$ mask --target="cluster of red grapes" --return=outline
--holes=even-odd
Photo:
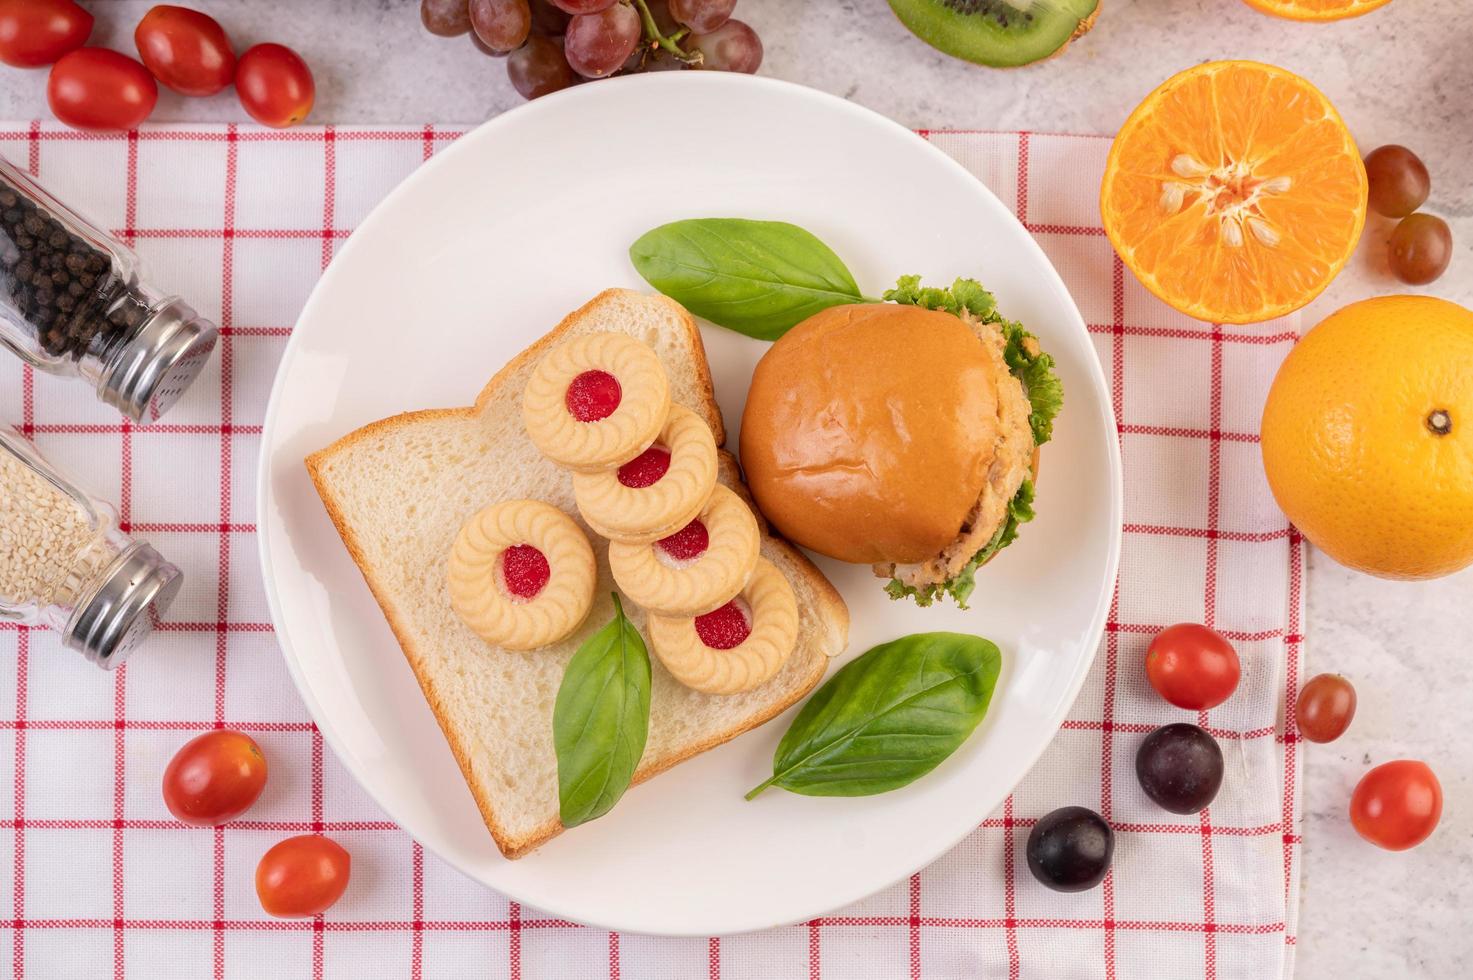
[[[583,81],[632,72],[695,68],[752,73],[760,66],[764,47],[753,28],[731,17],[737,0],[421,0],[421,19],[428,32],[447,38],[467,34],[486,53],[506,57],[511,85],[525,98],[533,99]]]
[[[1369,183],[1369,206],[1377,214],[1400,221],[1391,233],[1388,245],[1388,264],[1394,275],[1404,282],[1414,285],[1426,285],[1438,279],[1446,270],[1453,256],[1453,241],[1450,226],[1439,217],[1419,211],[1430,195],[1431,179],[1427,167],[1415,153],[1403,146],[1393,144],[1380,147],[1366,156],[1365,162]]]

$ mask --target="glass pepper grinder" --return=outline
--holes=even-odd
[[[181,572],[151,547],[118,530],[114,508],[84,493],[47,462],[32,444],[10,428],[0,424],[0,619],[53,628],[60,633],[62,644],[83,654],[88,660],[109,670],[119,665],[151,630],[154,616],[165,611],[182,585]]]
[[[23,172],[0,157],[0,342],[27,362],[48,373],[85,379],[95,387],[100,400],[144,425],[165,413],[200,373],[218,340],[218,329],[178,297],[163,294],[139,278],[139,262],[134,252],[60,203]]]

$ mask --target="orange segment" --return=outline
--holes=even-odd
[[[1363,15],[1386,5],[1391,0],[1243,0],[1250,6],[1262,12],[1289,19],[1304,21],[1331,21]]]
[[[1121,258],[1147,288],[1169,305],[1191,316],[1220,323],[1251,323],[1284,315],[1309,303],[1344,268],[1360,236],[1366,213],[1367,179],[1360,155],[1346,127],[1327,99],[1305,80],[1283,69],[1251,62],[1216,62],[1192,68],[1166,81],[1132,113],[1112,145],[1100,196],[1104,228]]]

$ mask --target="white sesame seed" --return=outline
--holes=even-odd
[[[73,604],[81,587],[113,556],[113,551],[81,505],[11,452],[0,445],[0,546],[0,605],[25,606],[33,603],[42,607]]]

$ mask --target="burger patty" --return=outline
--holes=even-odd
[[[998,437],[992,463],[979,499],[967,516],[956,538],[935,557],[919,563],[873,565],[874,574],[881,578],[895,578],[905,585],[917,588],[945,582],[960,573],[976,554],[990,542],[1006,521],[1009,504],[1030,472],[1035,449],[1029,418],[1032,408],[1021,383],[1010,372],[1003,357],[1005,342],[1000,330],[963,312],[962,318],[976,333],[997,371],[998,413]]]

